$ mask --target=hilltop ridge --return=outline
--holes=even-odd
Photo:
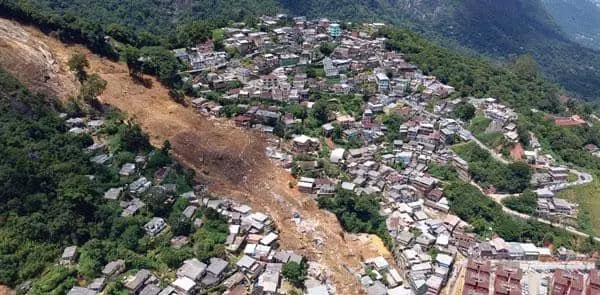
[[[569,25],[557,15],[555,5],[545,5],[539,0],[508,0],[504,1],[480,0],[404,0],[392,1],[388,0],[372,1],[361,0],[325,1],[307,0],[291,1],[287,0],[215,1],[174,1],[160,2],[145,0],[132,1],[126,5],[119,1],[91,1],[29,0],[17,3],[11,0],[11,4],[40,10],[42,14],[50,12],[65,16],[67,21],[73,21],[73,16],[79,17],[84,21],[93,21],[124,35],[129,31],[154,33],[167,40],[173,40],[185,33],[182,25],[195,22],[194,26],[200,30],[208,27],[210,22],[225,22],[250,21],[259,16],[278,12],[311,17],[328,17],[342,21],[358,21],[381,22],[408,27],[446,46],[472,53],[481,54],[503,62],[512,60],[515,56],[530,53],[538,63],[543,74],[550,80],[557,83],[576,96],[591,99],[600,98],[600,91],[596,87],[600,81],[600,54],[596,51],[572,41],[573,25]],[[570,18],[570,14],[566,11],[565,17]]]

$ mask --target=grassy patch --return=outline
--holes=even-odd
[[[488,118],[482,115],[478,115],[472,119],[468,128],[473,134],[477,136],[484,133],[491,122],[491,119]]]
[[[569,182],[573,182],[578,180],[578,176],[576,174],[569,172],[568,174],[567,181]]]
[[[594,174],[594,181],[591,183],[586,185],[576,186],[560,192],[557,196],[578,203],[579,207],[577,222],[579,229],[590,234],[597,235],[600,228],[600,179]]]
[[[449,181],[454,181],[458,180],[458,174],[455,169],[455,168],[449,165],[438,164],[432,163],[429,167],[428,172],[434,177],[442,180]]]
[[[488,133],[483,133],[476,136],[482,143],[489,147],[493,148],[504,144],[504,136],[502,132],[486,132]]]
[[[341,79],[338,77],[328,77],[327,80],[327,84],[330,85],[340,84]]]

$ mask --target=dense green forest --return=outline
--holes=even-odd
[[[0,283],[11,285],[42,275],[41,279],[33,284],[32,294],[62,293],[75,283],[75,274],[84,279],[94,278],[106,262],[116,259],[124,259],[129,269],[145,268],[160,269],[177,266],[185,259],[193,256],[205,259],[214,255],[224,255],[223,244],[227,231],[227,224],[217,212],[204,211],[205,225],[195,230],[189,221],[181,220],[181,213],[187,205],[187,200],[182,199],[169,206],[165,202],[171,195],[157,189],[141,198],[148,205],[134,217],[122,217],[118,202],[109,202],[102,197],[106,189],[122,186],[133,181],[137,177],[119,177],[118,169],[124,162],[133,162],[136,154],[148,155],[147,168],[142,172],[150,179],[158,167],[170,166],[172,171],[163,183],[175,183],[178,193],[190,190],[192,174],[170,159],[168,144],[161,150],[153,150],[139,127],[122,123],[122,114],[109,109],[105,110],[107,124],[95,137],[106,138],[110,151],[113,155],[110,165],[95,165],[89,160],[93,155],[83,150],[93,143],[92,136],[69,134],[65,121],[58,116],[58,112],[65,112],[71,116],[80,116],[90,112],[97,114],[95,110],[89,109],[79,100],[64,105],[54,100],[30,92],[4,71],[0,70],[0,220]],[[165,217],[171,226],[171,232],[154,239],[148,239],[141,226],[153,216]],[[79,244],[81,254],[77,268],[69,270],[59,266],[48,267],[57,262],[64,247]],[[189,234],[193,243],[180,249],[172,249],[169,242],[173,234]]]
[[[599,2],[591,0],[541,0],[541,2],[564,32],[572,39],[577,42],[594,49],[600,49],[600,7]]]
[[[513,217],[503,212],[501,206],[492,199],[484,195],[475,187],[467,183],[461,182],[453,182],[444,187],[444,192],[450,201],[450,210],[473,226],[474,232],[485,237],[489,237],[495,233],[506,240],[511,241],[532,242],[540,246],[544,244],[552,244],[555,249],[563,246],[583,252],[589,253],[599,249],[600,245],[592,239],[575,236],[562,229],[532,220],[525,220]]]
[[[158,35],[170,35],[178,26],[191,23],[200,20],[208,22],[235,22],[246,21],[251,22],[255,18],[265,14],[273,15],[282,9],[274,0],[252,0],[248,1],[232,0],[184,1],[179,0],[169,1],[136,0],[124,1],[113,0],[105,1],[73,0],[22,0],[18,1],[4,0],[8,2],[19,2],[19,6],[54,12],[66,17],[76,17],[105,26],[118,25],[124,29],[134,31],[138,33],[147,32]]]

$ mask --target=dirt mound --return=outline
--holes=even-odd
[[[219,182],[226,185],[240,187],[245,185],[249,175],[253,174],[257,157],[261,157],[260,150],[264,147],[260,144],[249,145],[255,139],[239,132],[231,132],[232,138],[225,138],[217,132],[212,134],[201,133],[190,131],[185,131],[175,135],[171,139],[174,149],[183,161],[192,165],[202,172],[197,177],[208,182]],[[252,158],[250,163],[248,158]],[[214,137],[218,137],[217,141]]]
[[[359,268],[361,259],[381,255],[390,258],[391,254],[380,247],[381,243],[368,237],[345,234],[334,215],[318,208],[317,203],[287,185],[292,179],[288,172],[273,164],[264,154],[266,144],[264,136],[256,132],[241,130],[233,127],[229,120],[204,118],[190,108],[183,107],[169,99],[168,90],[153,78],[149,77],[152,86],[148,88],[131,80],[125,65],[101,58],[78,46],[68,46],[44,35],[34,28],[26,27],[0,19],[0,26],[6,30],[0,33],[0,44],[11,44],[11,49],[2,48],[9,54],[18,48],[37,58],[23,66],[32,66],[31,73],[42,73],[38,75],[16,75],[34,85],[42,85],[47,72],[55,73],[55,84],[69,87],[58,87],[58,93],[65,94],[72,90],[74,78],[64,69],[70,55],[75,51],[85,54],[90,62],[90,72],[96,72],[109,83],[100,98],[105,103],[111,104],[126,112],[138,122],[149,135],[153,144],[159,146],[167,139],[171,141],[174,155],[183,163],[194,169],[200,181],[208,183],[211,191],[218,195],[227,196],[249,205],[255,209],[266,212],[272,216],[280,230],[282,247],[294,250],[326,266],[339,294],[363,294],[354,275],[347,270]],[[0,64],[15,73],[22,67],[19,61]],[[54,90],[55,86],[45,86],[44,91]],[[294,213],[298,214],[303,218],[292,220]],[[50,57],[50,59],[39,59],[38,55]],[[43,48],[42,53],[35,53],[39,48]]]

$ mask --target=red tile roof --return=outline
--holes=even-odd
[[[589,295],[599,295],[600,293],[600,273],[597,269],[593,269],[589,274],[588,279],[588,284],[586,290],[586,294]]]
[[[466,275],[464,284],[463,289],[463,295],[487,294],[489,293],[490,277],[491,266],[490,261],[484,261],[469,259],[467,267]]]
[[[576,115],[575,115],[571,117],[554,117],[555,124],[559,126],[571,126],[584,125],[586,122],[578,116]]]
[[[496,275],[494,285],[494,295],[517,295],[521,294],[521,284],[522,274],[520,268],[515,268],[503,265],[499,265],[496,271]]]
[[[578,272],[559,269],[555,271],[553,276],[552,295],[579,295],[583,294],[584,282],[582,274]]]

